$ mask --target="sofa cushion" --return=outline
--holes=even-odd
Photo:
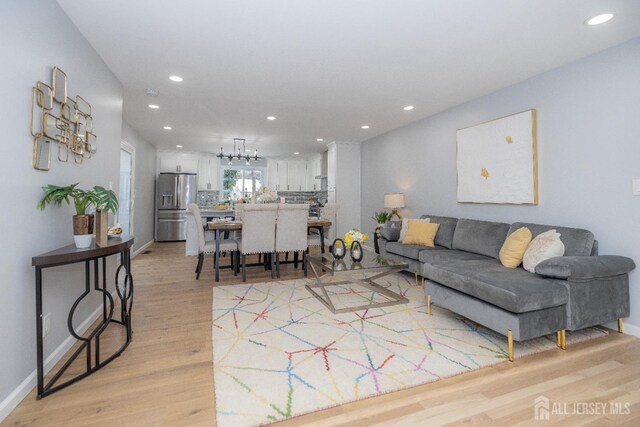
[[[441,249],[439,250],[423,250],[419,252],[419,261],[425,263],[434,263],[458,261],[481,260],[490,260],[491,258],[483,255],[467,252],[436,247],[435,249]]]
[[[432,224],[425,220],[410,220],[408,223],[408,228],[404,238],[402,241],[403,244],[412,244],[421,245],[427,247],[435,247],[434,240],[440,224]]]
[[[429,215],[424,215],[420,218],[430,218],[430,222],[439,224],[440,226],[436,235],[435,240],[435,244],[452,250],[453,237],[456,226],[458,219],[456,218],[439,216]]]
[[[508,268],[515,268],[522,264],[524,254],[532,239],[532,235],[529,229],[525,227],[523,227],[508,235],[499,253],[499,260],[501,261],[502,265]]]
[[[400,236],[400,229],[398,228],[389,228],[385,227],[380,230],[380,235],[387,240],[392,241],[398,241]]]
[[[386,251],[390,253],[406,257],[411,259],[418,260],[420,250],[421,251],[427,249],[425,246],[409,244],[403,244],[400,242],[387,242],[386,247]]]
[[[496,260],[484,260],[472,261],[444,261],[424,264],[423,274],[426,278],[514,313],[521,313],[563,305],[568,302],[568,292],[562,281],[544,278],[528,272],[521,268],[512,269],[506,268]]]
[[[453,249],[485,255],[497,259],[501,248],[505,240],[510,227],[509,224],[503,223],[473,220],[469,219],[459,219],[456,226],[453,238]]]
[[[583,229],[545,225],[538,224],[517,222],[511,225],[509,231],[509,235],[521,227],[527,227],[532,233],[533,238],[544,232],[554,229],[561,235],[560,238],[565,247],[565,251],[564,255],[569,256],[587,256],[592,255],[592,251],[594,247],[594,237],[593,233],[587,230]]]

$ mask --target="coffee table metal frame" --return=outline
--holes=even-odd
[[[337,270],[322,263],[322,257],[314,256],[309,256],[307,260],[316,282],[315,284],[309,284],[305,286],[308,291],[323,304],[334,314],[338,314],[374,308],[377,308],[408,303],[408,299],[374,282],[375,280],[407,268],[407,264],[400,264],[384,266],[366,267],[359,269]],[[389,298],[388,301],[373,303],[352,307],[348,307],[336,309],[327,291],[326,287],[346,284],[353,285],[358,285]],[[361,274],[367,272],[374,272],[379,271],[372,276],[361,279],[352,277],[347,280],[332,282],[326,281],[333,277]],[[325,274],[318,274],[324,270],[328,271]],[[313,289],[320,289],[321,295]]]

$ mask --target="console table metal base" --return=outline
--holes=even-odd
[[[132,334],[131,314],[133,299],[133,277],[131,271],[130,249],[134,239],[129,237],[119,244],[117,242],[102,248],[93,247],[84,251],[79,251],[72,247],[67,247],[33,258],[31,262],[35,265],[36,299],[36,311],[35,315],[36,325],[37,362],[37,399],[40,399],[69,386],[101,369],[119,356],[131,342]],[[74,352],[46,383],[44,376],[44,347],[42,330],[43,306],[43,269],[50,267],[70,264],[82,261],[85,265],[85,290],[74,302],[67,316],[67,325],[69,332],[80,344]],[[102,316],[97,325],[83,337],[73,327],[74,314],[81,301],[90,294],[92,289],[102,294]],[[125,335],[122,345],[113,353],[103,359],[101,352],[101,336],[111,323],[123,328]],[[115,305],[114,299],[107,287],[107,273],[106,256],[121,254],[122,264],[116,269],[115,280],[117,296],[120,302],[119,319],[114,317]],[[86,358],[84,371],[57,385],[63,375],[84,350]],[[91,269],[93,272],[93,287],[92,282]],[[123,283],[119,280],[122,275]]]

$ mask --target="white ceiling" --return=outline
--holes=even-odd
[[[362,141],[640,35],[640,1],[634,0],[213,0],[57,0],[60,5],[125,86],[124,117],[144,137],[159,148],[173,148],[179,143],[187,150],[217,152],[222,144],[228,152],[234,137],[246,138],[248,148],[258,148],[263,155],[321,152],[329,141]],[[614,12],[614,20],[594,28],[584,25],[585,19],[603,12]],[[150,86],[161,91],[157,99],[148,98],[143,91]],[[183,83],[170,82],[168,75],[183,76]],[[159,110],[148,109],[149,102],[161,105]],[[416,106],[412,112],[402,110],[408,104]],[[164,124],[174,127],[172,131],[163,130]],[[278,118],[274,121],[265,120],[270,114]],[[366,131],[360,128],[364,123],[372,127]]]

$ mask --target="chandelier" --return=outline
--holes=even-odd
[[[262,159],[258,155],[258,151],[256,148],[253,156],[246,153],[245,144],[246,140],[242,138],[234,138],[234,148],[231,154],[226,154],[224,152],[223,147],[220,148],[220,151],[217,157],[222,158],[228,158],[228,164],[231,165],[234,159],[246,161],[246,165],[250,165],[250,160],[257,160],[255,161]]]

